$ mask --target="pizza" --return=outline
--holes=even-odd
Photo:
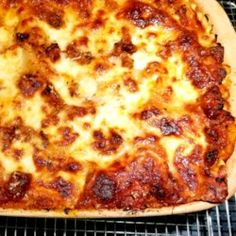
[[[224,12],[214,0],[203,1],[181,0],[0,0],[0,202],[1,214],[15,214],[53,216],[115,216],[167,214],[194,211],[208,208],[225,200],[233,194],[236,188],[233,180],[236,175],[235,164],[236,158],[233,154],[236,137],[235,110],[234,106],[236,70],[233,65],[235,58],[236,35]]]

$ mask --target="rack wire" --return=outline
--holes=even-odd
[[[230,19],[235,29],[236,29],[236,1],[234,0],[229,1],[223,0],[218,0],[224,8]]]
[[[123,235],[128,236],[157,236],[161,235],[168,236],[172,235],[187,236],[216,236],[232,236],[236,235],[236,195],[223,204],[212,209],[206,211],[178,216],[167,216],[147,218],[125,219],[102,219],[98,220],[92,219],[57,219],[33,218],[0,217],[0,236],[78,236],[82,235],[87,236],[111,236],[115,235],[119,236]],[[226,1],[221,0],[220,2],[225,9],[236,29],[236,0]]]
[[[123,235],[128,236],[159,236],[163,235],[168,236],[172,235],[187,236],[212,236],[216,235],[221,236],[231,236],[236,235],[236,195],[223,204],[212,209],[206,211],[178,216],[167,216],[147,218],[125,219],[101,219],[97,220],[93,219],[57,219],[35,218],[24,218],[4,217],[0,217],[0,236],[8,236],[12,235],[17,236],[55,236],[59,235],[64,236],[78,236],[82,235],[87,236],[111,236],[115,235],[119,236]]]

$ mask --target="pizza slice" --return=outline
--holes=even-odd
[[[232,195],[236,188],[234,181],[236,174],[234,148],[236,138],[235,113],[235,86],[236,70],[235,66],[236,38],[235,32],[226,15],[215,0],[202,1],[198,0],[67,0],[0,0],[0,186],[0,214],[19,214],[39,216],[74,216],[78,217],[133,216],[181,213],[205,209],[222,202]]]

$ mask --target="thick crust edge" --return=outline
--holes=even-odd
[[[154,209],[150,208],[145,210],[139,211],[108,210],[79,210],[71,211],[67,214],[63,211],[57,211],[53,210],[49,211],[37,210],[26,210],[4,209],[0,209],[0,215],[8,216],[35,217],[47,217],[70,218],[108,218],[131,217],[158,216],[165,215],[180,214],[205,210],[213,207],[217,204],[213,204],[206,202],[198,201],[192,203],[184,204],[177,206],[167,207],[163,207],[159,209]],[[227,15],[224,10],[216,0],[194,0],[202,12],[206,13],[211,23],[214,27],[214,31],[218,37],[218,41],[225,47],[225,63],[231,66],[231,73],[230,77],[232,82],[231,87],[231,94],[230,101],[232,114],[236,117],[236,45],[236,33]],[[227,162],[228,184],[228,199],[236,192],[236,149],[235,147],[233,154]]]

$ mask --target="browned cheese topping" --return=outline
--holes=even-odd
[[[224,48],[217,42],[207,18],[191,0],[10,0],[0,2],[0,207],[20,209],[114,209],[135,210],[182,204],[194,201],[221,202],[227,197],[227,176],[225,164],[232,152],[236,137],[236,130],[234,118],[229,111],[229,67],[224,64]]]

